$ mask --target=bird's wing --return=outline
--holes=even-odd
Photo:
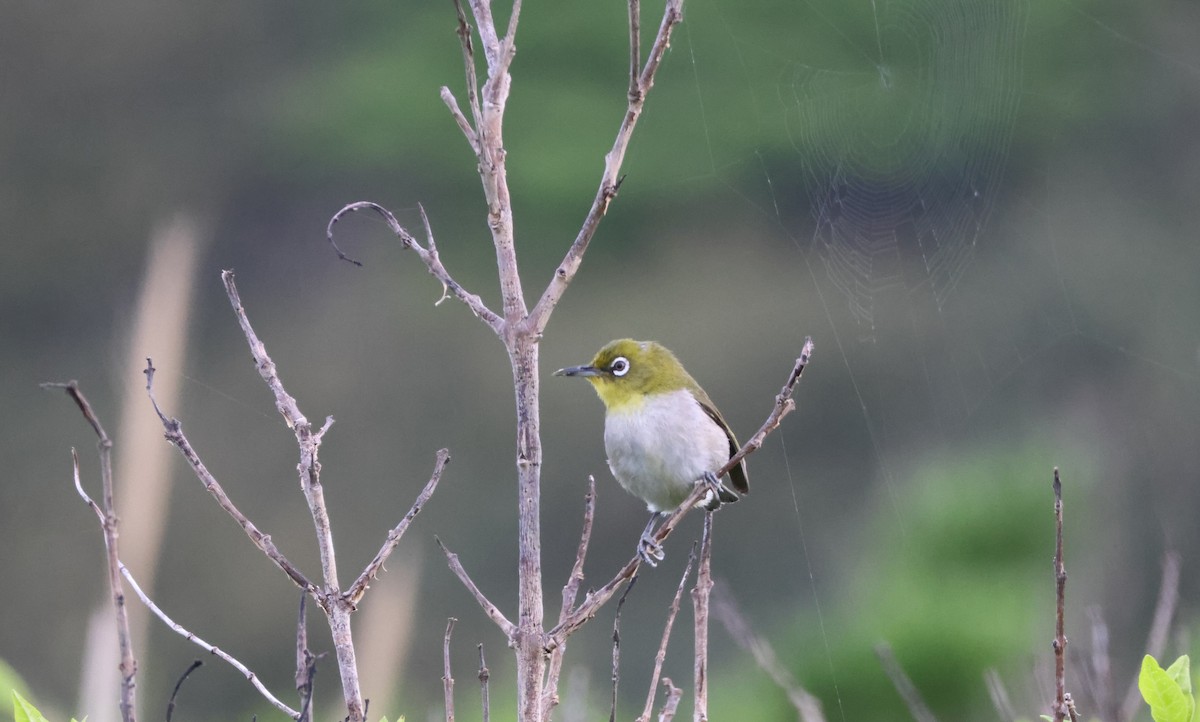
[[[726,435],[729,443],[729,453],[731,457],[740,449],[740,445],[729,426],[720,413],[715,407],[705,393],[701,390],[696,396],[699,404],[706,414],[722,428]],[[741,494],[749,494],[748,475],[744,459],[730,470],[729,476],[735,490]]]

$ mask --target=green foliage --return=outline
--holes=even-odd
[[[17,691],[12,690],[14,709],[14,722],[49,722],[38,710]],[[73,717],[71,722],[77,722]],[[83,721],[86,722],[86,716]]]
[[[1159,664],[1151,655],[1145,655],[1138,680],[1139,691],[1151,709],[1152,716],[1155,722],[1192,722],[1195,716],[1195,703],[1190,676],[1190,660],[1188,655],[1182,655],[1165,670]]]
[[[14,711],[14,722],[48,722],[44,716],[30,703],[15,690],[12,692]]]

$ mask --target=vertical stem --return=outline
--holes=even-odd
[[[541,572],[540,527],[540,479],[541,455],[539,415],[538,347],[536,337],[529,334],[515,334],[510,358],[513,368],[517,407],[517,444],[519,543],[519,606],[516,639],[517,670],[519,699],[518,718],[521,722],[539,722],[542,718],[542,688],[546,664],[543,618],[543,596]]]
[[[711,572],[713,512],[705,512],[697,581],[692,593],[694,617],[694,722],[707,722],[707,695],[709,598],[713,584]]]

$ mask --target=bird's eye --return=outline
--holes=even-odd
[[[624,357],[617,357],[609,366],[609,370],[614,376],[621,377],[627,373],[629,369],[629,361]]]

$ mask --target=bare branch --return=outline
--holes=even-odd
[[[299,719],[300,713],[279,700],[268,690],[255,673],[248,669],[245,665],[228,653],[196,636],[171,618],[143,591],[127,568],[121,563],[120,571],[135,593],[147,608],[153,613],[171,630],[234,667],[249,681],[269,703],[293,719]]]
[[[585,495],[585,507],[580,541],[575,561],[568,579],[562,590],[562,603],[559,615],[560,622],[567,617],[575,603],[579,588],[584,579],[583,568],[592,532],[595,507],[595,478],[589,474],[588,479],[588,489]],[[549,719],[551,712],[559,703],[558,688],[566,646],[565,640],[550,652],[547,670],[547,679],[543,692],[543,719]]]
[[[640,80],[641,60],[640,37],[640,0],[629,0],[628,8],[629,12],[630,56],[630,78],[628,95],[631,103],[643,96]]]
[[[472,30],[461,4],[460,0],[454,0],[455,9],[458,21],[456,31],[462,47],[468,104],[474,121],[474,129],[468,139],[475,138],[472,147],[478,157],[481,153],[484,145],[482,116],[478,95],[479,85],[475,63],[472,36]]]
[[[1055,636],[1053,643],[1055,662],[1055,698],[1053,713],[1055,722],[1063,722],[1069,713],[1065,688],[1065,654],[1067,642],[1064,627],[1065,605],[1065,588],[1067,577],[1063,560],[1063,514],[1062,491],[1058,468],[1054,468],[1053,489],[1055,499],[1054,506],[1056,529],[1056,547],[1054,559],[1054,567],[1056,587],[1056,615]]]
[[[473,152],[477,155],[479,154],[479,140],[471,124],[462,112],[457,100],[450,89],[443,85],[440,90],[440,95],[444,103],[450,111],[453,118],[463,133]]]
[[[664,705],[659,716],[659,722],[671,722],[677,710],[678,705],[682,697],[683,690],[675,686],[670,678],[663,677],[662,682],[667,691]]]
[[[716,586],[713,601],[716,616],[739,647],[751,653],[759,667],[784,691],[803,722],[826,722],[819,700],[799,684],[791,673],[780,661],[775,651],[768,641],[755,633],[725,585]]]
[[[319,447],[323,436],[332,423],[332,418],[327,418],[324,425],[315,433],[310,422],[300,411],[294,397],[286,392],[264,345],[253,330],[240,299],[231,270],[221,272],[226,292],[251,351],[257,370],[275,397],[277,407],[294,433],[299,451],[298,473],[300,485],[313,521],[321,564],[324,586],[318,598],[326,615],[335,651],[348,717],[353,722],[362,721],[365,711],[359,681],[350,621],[353,605],[343,598],[340,591],[331,525],[320,479]]]
[[[302,722],[311,719],[311,708],[316,670],[316,656],[312,654],[307,643],[307,613],[306,609],[307,595],[301,594],[297,622],[295,687],[300,700],[300,715],[298,719]]]
[[[176,704],[177,697],[183,684],[193,671],[202,666],[203,662],[198,659],[193,661],[181,676],[177,682],[169,699],[165,715],[166,722],[171,722]]]
[[[393,214],[381,205],[366,200],[347,205],[334,214],[327,226],[327,238],[340,259],[361,266],[360,262],[346,255],[337,245],[333,237],[333,227],[344,215],[361,210],[372,210],[383,218],[392,232],[400,241],[403,248],[413,250],[425,265],[430,275],[443,284],[444,288],[467,306],[473,313],[498,334],[503,334],[503,320],[486,306],[478,295],[470,293],[454,280],[441,262],[435,246],[432,241],[432,233],[428,238],[430,244],[429,248],[422,246],[398,221]],[[232,274],[228,272],[230,279]]]
[[[611,202],[615,198],[620,185],[620,170],[631,137],[642,111],[646,96],[653,85],[655,74],[669,45],[672,31],[681,22],[683,0],[668,0],[657,35],[637,82],[639,92],[630,94],[628,106],[611,149],[605,156],[605,168],[592,205],[577,236],[526,321],[530,329],[538,335],[544,330],[551,314],[580,267],[585,253]],[[636,10],[631,7],[631,18]]]
[[[716,474],[718,478],[726,474],[744,458],[760,448],[768,435],[779,426],[783,418],[795,409],[795,403],[792,397],[794,389],[811,359],[814,347],[811,337],[806,337],[805,342],[788,379],[775,399],[775,406],[762,426]]]
[[[451,670],[450,655],[450,642],[453,629],[457,619],[449,616],[443,640],[443,683],[445,718],[446,722],[455,722],[453,693],[454,681]]]
[[[153,395],[153,378],[156,370],[148,358],[145,372],[147,378],[146,389],[154,408],[164,427],[166,439],[177,448],[192,468],[198,479],[218,504],[242,529],[250,540],[282,571],[301,589],[310,594],[320,603],[324,604],[319,588],[304,575],[295,565],[291,563],[275,545],[269,535],[260,531],[232,501],[219,483],[203,462],[182,431],[181,424],[178,419],[167,417],[159,407]]]
[[[483,643],[478,643],[479,661],[479,668],[478,677],[481,687],[481,700],[482,714],[481,718],[482,722],[489,722],[490,718],[490,705],[489,684],[490,674],[485,662]]]
[[[1157,658],[1161,658],[1179,599],[1180,557],[1176,550],[1168,550],[1164,555],[1162,565],[1163,573],[1150,631],[1145,648],[1146,653]],[[1119,721],[1133,720],[1142,702],[1135,673],[1135,677],[1122,703]]]
[[[385,542],[374,558],[345,593],[345,597],[352,604],[357,604],[365,593],[371,581],[375,579],[386,561],[398,544],[400,540],[415,517],[428,502],[435,491],[445,468],[451,458],[447,449],[442,449],[437,452],[437,457],[432,475],[406,515],[388,534]]]
[[[896,659],[890,646],[885,642],[881,642],[875,646],[875,652],[885,672],[900,695],[913,718],[918,722],[937,722],[937,718],[928,707],[913,683]]]
[[[635,585],[637,580],[636,575],[626,587],[618,601],[614,617],[612,637],[613,646],[612,653],[611,682],[611,698],[609,722],[616,722],[616,708],[618,696],[620,649],[620,623],[621,613],[629,594]]]
[[[489,70],[489,74],[495,74],[501,60],[501,54],[500,43],[491,11],[491,0],[468,0],[475,18],[482,45],[484,49],[485,57]]]
[[[516,628],[503,614],[478,588],[463,567],[457,555],[449,550],[440,539],[435,536],[435,540],[447,558],[448,565],[472,595],[483,610],[501,630],[509,641],[510,645],[514,643]]]
[[[674,622],[679,612],[682,595],[689,575],[696,560],[696,549],[694,544],[672,601],[669,607],[668,612],[660,642],[655,658],[647,699],[641,715],[637,718],[636,722],[649,722],[652,711],[655,693],[665,660],[666,651]],[[670,689],[669,680],[663,677],[663,684]]]
[[[691,593],[694,613],[694,706],[693,719],[697,722],[707,722],[708,666],[708,638],[709,600],[713,584],[711,568],[713,525],[713,511],[706,511],[700,548],[700,558],[696,584]]]
[[[80,478],[78,454],[72,449],[74,483],[78,492],[99,517],[106,550],[106,562],[110,593],[114,610],[120,657],[119,670],[122,678],[119,705],[124,722],[136,722],[136,687],[137,661],[134,655],[124,592],[119,571],[120,566],[118,544],[119,522],[115,509],[112,469],[112,442],[75,380],[64,383],[43,383],[42,388],[63,388],[77,406],[98,437],[98,448],[101,471],[103,508],[96,504],[84,491]]]

